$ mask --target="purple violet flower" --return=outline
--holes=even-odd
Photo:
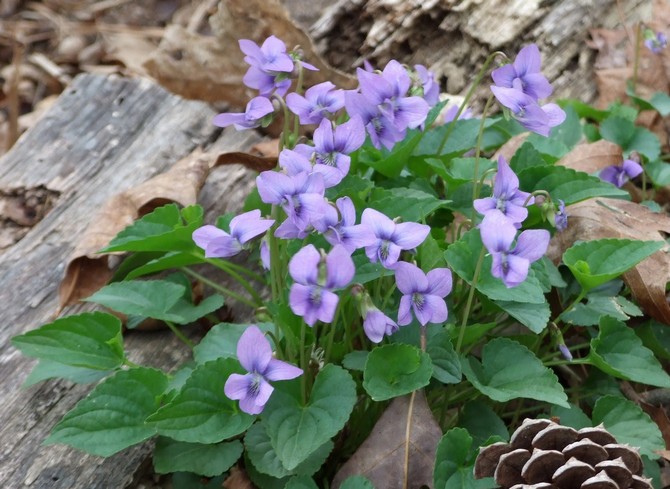
[[[264,171],[256,179],[257,188],[262,201],[269,204],[281,205],[290,220],[301,230],[305,230],[313,221],[322,217],[326,210],[327,205],[324,199],[324,182],[321,174],[303,172],[290,176],[274,171]]]
[[[549,244],[550,234],[547,230],[526,230],[520,234],[513,249],[512,244],[515,238],[517,231],[516,227],[499,211],[495,210],[486,214],[480,226],[481,238],[484,245],[492,256],[492,266],[491,273],[494,277],[502,279],[503,283],[509,288],[517,286],[525,280],[528,274],[530,264],[540,259],[545,253]]]
[[[418,78],[418,83],[421,89],[419,94],[431,107],[439,102],[439,84],[436,82],[434,73],[430,71],[424,66],[418,63],[414,68],[415,73]]]
[[[267,115],[274,113],[274,108],[272,102],[266,97],[259,96],[251,99],[247,105],[244,113],[221,113],[214,117],[213,124],[219,127],[226,127],[230,125],[234,125],[238,131],[258,127],[262,125]]]
[[[338,212],[330,205],[330,211],[325,214],[323,218],[315,223],[315,228],[324,235],[325,239],[332,245],[341,244],[350,254],[360,248],[373,245],[377,240],[375,235],[369,226],[362,224],[355,225],[356,215],[354,204],[349,197],[342,197],[336,201],[336,206],[339,213],[339,220],[338,217]]]
[[[644,38],[645,36],[644,44],[652,53],[656,54],[660,54],[667,46],[667,37],[661,32],[654,33],[651,29],[645,29]]]
[[[295,282],[291,287],[289,295],[289,304],[292,311],[297,315],[302,317],[309,326],[313,326],[317,320],[327,323],[332,322],[339,299],[339,297],[331,290],[344,287],[349,284],[355,273],[355,266],[349,254],[343,246],[337,245],[323,258],[312,244],[304,247],[293,256],[289,263],[289,273]]]
[[[550,96],[553,90],[549,82],[545,76],[541,74],[541,58],[539,48],[534,44],[527,45],[520,51],[512,64],[507,64],[497,69],[492,71],[492,77],[496,86],[515,89],[529,96],[536,102],[540,99]]]
[[[398,331],[399,327],[395,322],[376,307],[372,306],[367,311],[364,318],[363,328],[366,335],[373,343],[380,343],[385,335],[389,336]]]
[[[565,204],[563,200],[559,199],[558,210],[555,214],[554,219],[554,223],[556,228],[559,232],[565,230],[568,225],[568,215],[565,208]]]
[[[569,361],[573,361],[573,357],[568,347],[564,344],[560,344],[559,343],[558,348],[560,352],[565,359]]]
[[[307,89],[304,96],[295,93],[291,93],[286,96],[286,104],[290,110],[298,116],[301,124],[319,124],[325,118],[329,117],[344,106],[344,93],[341,89],[336,89],[335,85],[330,82],[324,82]]]
[[[224,392],[227,397],[233,400],[239,400],[240,409],[244,412],[253,415],[261,413],[270,397],[274,389],[268,381],[288,380],[293,379],[303,374],[302,369],[283,361],[273,358],[271,345],[257,326],[252,325],[247,328],[239,339],[237,346],[237,357],[243,367],[249,372],[245,375],[231,374],[225,383]]]
[[[498,170],[494,180],[493,196],[474,200],[473,205],[476,211],[483,215],[496,210],[500,211],[509,221],[515,224],[523,222],[528,215],[528,211],[524,204],[534,204],[534,198],[528,193],[519,190],[519,180],[503,156],[499,156],[498,161]]]
[[[293,71],[294,64],[292,59],[287,53],[285,43],[275,36],[269,36],[260,47],[253,41],[245,39],[239,40],[239,47],[245,55],[244,61],[251,66],[271,74],[279,72],[284,72],[289,73]]]
[[[352,119],[356,117],[361,119],[366,130],[374,147],[378,149],[382,146],[391,150],[396,143],[404,139],[406,131],[398,128],[383,116],[374,102],[370,100],[360,93],[352,91],[345,91],[345,104],[346,110]]]
[[[348,155],[362,146],[365,140],[365,130],[361,119],[356,116],[348,121],[333,128],[331,122],[327,119],[323,119],[314,133],[314,146],[303,144],[297,145],[293,151],[287,155],[295,161],[289,161],[285,158],[283,163],[280,153],[280,166],[286,167],[289,173],[300,171],[311,171],[323,174],[325,187],[330,188],[340,183],[349,171],[351,159]]]
[[[452,105],[445,111],[444,116],[444,122],[447,123],[454,121],[459,109],[459,105]],[[458,118],[458,120],[465,120],[473,118],[473,113],[470,108],[466,107],[461,113]]]
[[[197,229],[193,232],[192,237],[197,246],[205,250],[205,255],[207,258],[216,257],[230,257],[235,255],[244,249],[244,245],[252,239],[266,232],[273,224],[275,220],[269,219],[261,219],[261,211],[257,209],[239,215],[233,218],[230,223],[230,234],[214,226],[210,225],[203,226]]]
[[[521,91],[513,88],[500,87],[493,85],[490,88],[501,105],[510,109],[514,117],[522,126],[531,131],[547,137],[553,127],[560,125],[565,119],[566,115],[564,111],[557,105],[553,103],[545,104],[541,106],[530,96]]]
[[[636,177],[642,173],[643,169],[641,165],[633,160],[628,159],[623,161],[621,165],[615,165],[609,166],[600,171],[599,176],[601,180],[608,182],[620,188],[629,180]]]
[[[398,325],[402,326],[410,324],[412,320],[411,310],[421,325],[425,326],[428,322],[435,323],[442,323],[447,320],[448,312],[444,299],[452,290],[452,272],[446,268],[436,268],[426,274],[415,265],[405,262],[399,262],[395,268],[396,285],[403,295],[400,302],[398,313]]]
[[[250,66],[243,78],[244,85],[259,90],[260,95],[269,96],[276,90],[279,95],[284,95],[291,84],[290,76],[294,68],[293,59],[287,54],[285,43],[274,36],[269,36],[260,47],[253,41],[244,39],[239,41],[240,50],[246,55],[244,59]]]
[[[270,270],[271,266],[271,259],[269,247],[268,243],[266,239],[262,239],[260,247],[260,256],[262,267],[266,270]]]
[[[385,268],[394,269],[402,250],[409,250],[417,247],[425,240],[430,231],[430,226],[412,222],[401,223],[397,224],[384,214],[374,209],[368,208],[363,211],[361,222],[372,230],[376,238],[375,244],[365,247],[365,252],[372,263],[379,261]]]
[[[361,93],[376,105],[384,118],[391,122],[397,129],[403,131],[409,128],[417,128],[424,122],[429,110],[429,106],[423,98],[415,96],[406,96],[411,84],[411,79],[406,69],[396,60],[391,60],[380,74],[368,72],[359,68],[357,72]]]

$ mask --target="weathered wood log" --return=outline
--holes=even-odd
[[[40,122],[19,141],[12,151],[0,159],[0,195],[37,188],[48,189],[54,200],[51,210],[0,257],[0,454],[0,487],[10,489],[25,487],[51,489],[121,489],[129,486],[144,468],[151,450],[151,443],[139,445],[106,459],[86,455],[64,446],[40,446],[54,424],[90,390],[91,385],[77,385],[64,381],[48,381],[26,389],[20,388],[34,363],[10,345],[9,339],[52,320],[58,304],[57,290],[65,261],[98,208],[110,197],[164,171],[198,146],[211,144],[234,151],[246,149],[259,138],[253,133],[221,132],[211,125],[212,110],[205,103],[182,100],[149,81],[84,75],[77,78]],[[190,356],[190,351],[167,332],[140,333],[132,332],[125,336],[126,349],[134,362],[170,370]],[[200,195],[210,220],[222,212],[239,209],[252,181],[251,172],[242,168],[216,169]],[[91,307],[74,306],[67,312],[74,313]]]
[[[576,97],[586,102],[594,101],[596,94],[593,73],[594,54],[586,45],[589,29],[596,27],[612,28],[621,24],[622,19],[630,23],[650,17],[650,3],[639,0],[552,0],[548,1],[534,0],[339,0],[326,10],[310,29],[319,50],[330,64],[347,72],[367,59],[375,66],[382,67],[393,57],[409,65],[420,63],[433,70],[448,93],[463,95],[489,53],[501,50],[513,56],[523,44],[537,42],[543,55],[543,71],[554,85],[554,98]],[[283,0],[289,7],[296,1]],[[485,82],[482,93],[489,87]]]

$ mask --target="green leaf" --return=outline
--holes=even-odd
[[[550,308],[548,303],[537,304],[520,302],[506,301],[499,301],[494,301],[494,303],[533,332],[537,334],[541,333],[546,327],[549,321],[551,314]]]
[[[143,441],[151,437],[156,433],[155,428],[145,422],[145,418],[160,407],[161,396],[167,387],[167,377],[160,371],[147,368],[136,368],[125,371],[120,371],[99,385],[85,398],[78,403],[54,428],[50,436],[45,440],[45,444],[62,443],[95,455],[107,457],[125,448]]]
[[[552,406],[551,411],[551,416],[559,419],[561,425],[572,427],[578,430],[587,427],[591,427],[592,425],[590,418],[577,406],[571,403],[570,403],[568,408],[557,406]]]
[[[234,373],[242,374],[244,372],[237,361],[231,358],[211,361],[198,366],[192,373],[177,396],[173,400],[146,420],[155,427],[159,434],[181,441],[196,443],[216,443],[244,432],[254,421],[254,417],[240,411],[236,402],[226,397],[224,393],[224,385],[229,376]]]
[[[460,415],[458,419],[458,426],[466,429],[473,439],[475,446],[480,446],[492,436],[498,436],[503,441],[509,441],[509,433],[505,424],[489,405],[484,402],[477,400],[466,402],[463,407]]]
[[[42,359],[33,369],[22,385],[26,387],[33,385],[41,381],[52,378],[62,378],[77,383],[88,383],[97,382],[113,372],[113,370],[99,370],[62,364],[51,360]]]
[[[208,477],[213,477],[221,474],[228,470],[241,456],[243,449],[242,443],[238,440],[216,444],[208,444],[188,443],[177,441],[164,437],[159,437],[154,451],[153,460],[154,469],[159,475],[179,471],[191,472]]]
[[[364,371],[366,361],[370,351],[365,351],[355,350],[345,355],[343,359],[342,364],[346,369],[351,370]]]
[[[529,142],[524,142],[520,148],[515,153],[510,162],[510,166],[515,173],[518,173],[524,169],[536,166],[544,166],[548,164],[542,157],[539,151]]]
[[[475,178],[475,168],[476,158],[454,158],[448,162],[445,172],[446,180],[450,183],[457,183],[472,182]],[[495,162],[486,158],[480,158],[477,174],[477,179],[478,181],[485,172],[497,166]],[[439,160],[433,160],[435,161],[442,162]]]
[[[288,481],[284,489],[318,489],[318,487],[311,477],[305,476],[295,476]]]
[[[463,336],[463,346],[468,346],[478,341],[482,338],[492,329],[496,327],[499,324],[495,322],[489,322],[491,323],[475,324],[466,325],[465,332]],[[449,332],[452,342],[457,341],[460,332],[460,328],[455,327],[452,325],[447,325],[450,326]]]
[[[204,263],[204,258],[195,254],[180,252],[169,252],[161,256],[151,260],[141,266],[134,269],[127,274],[125,279],[128,280],[170,269]]]
[[[443,436],[438,445],[436,455],[436,461],[433,476],[433,488],[438,489],[486,489],[498,487],[492,478],[487,478],[475,481],[473,473],[474,458],[473,439],[464,428],[452,428]]]
[[[629,194],[625,191],[617,188],[609,183],[584,173],[559,165],[554,166],[534,166],[519,172],[520,188],[528,192],[533,192],[537,190],[546,190],[555,201],[562,200],[568,205],[590,198],[596,197],[629,198]]]
[[[670,95],[664,92],[656,92],[652,97],[650,101],[651,105],[659,112],[661,116],[665,117],[670,114]]]
[[[541,259],[533,263],[531,267],[541,285],[543,292],[546,293],[550,291],[553,287],[562,288],[567,286],[567,284],[563,279],[558,269],[547,256],[543,256]]]
[[[443,250],[439,245],[437,240],[429,233],[425,240],[417,249],[417,258],[422,270],[426,273],[435,268],[445,267],[446,263]]]
[[[407,188],[394,188],[390,189],[376,188],[372,192],[370,197],[369,206],[380,211],[392,219],[400,217],[404,223],[408,221],[415,222],[421,221],[437,209],[446,205],[449,201],[441,200],[428,193],[419,190]]]
[[[576,304],[573,308],[561,316],[562,321],[582,326],[590,326],[597,325],[603,316],[609,316],[619,320],[628,321],[631,310],[629,306],[633,306],[632,315],[640,316],[643,313],[623,297],[617,296],[613,297],[609,296],[594,296],[588,298],[587,304],[581,303]]]
[[[546,302],[541,286],[532,269],[529,272],[528,278],[517,287],[507,288],[501,280],[491,275],[492,258],[486,255],[482,264],[480,276],[477,286],[477,290],[492,300],[523,302],[541,304]],[[449,246],[444,254],[450,269],[469,284],[471,284],[480,254],[484,249],[478,229],[473,229],[464,234],[459,240]]]
[[[528,398],[551,403],[567,407],[567,397],[553,371],[545,367],[541,362],[530,350],[518,343],[507,338],[494,338],[483,347],[481,363],[473,357],[467,357],[462,363],[462,369],[467,379],[481,392],[495,401],[504,402],[517,398]]]
[[[303,475],[310,476],[318,471],[325,461],[335,445],[329,440],[311,454],[293,470],[287,470],[278,457],[272,446],[270,438],[263,423],[255,423],[247,432],[245,436],[244,441],[248,456],[254,466],[259,472],[279,479],[285,477],[292,475]]]
[[[369,354],[365,367],[363,379],[363,386],[374,401],[381,401],[407,394],[428,384],[433,372],[430,356],[413,345],[397,343],[374,348]]]
[[[208,297],[196,306],[183,297],[191,293],[182,285],[170,280],[134,280],[112,283],[104,287],[85,300],[103,305],[120,313],[174,322],[180,324],[188,324],[222,307],[224,301],[222,296],[214,295]]]
[[[551,136],[549,139],[556,140],[562,142],[568,149],[572,149],[575,145],[581,141],[583,134],[580,119],[580,117],[575,109],[570,106],[565,106],[564,110],[566,114],[566,120],[560,125],[552,129]]]
[[[356,268],[356,272],[352,281],[352,283],[356,283],[365,284],[380,277],[390,277],[394,276],[395,271],[384,268],[380,263],[371,263],[364,253],[353,254],[352,258]]]
[[[479,132],[479,128],[481,121],[477,119],[467,119],[463,120],[459,120],[429,130],[424,133],[423,137],[413,153],[416,156],[423,155],[434,156],[438,154],[438,150],[446,132],[451,124],[455,124],[447,142],[440,154],[442,156],[450,157],[462,154],[474,147]],[[494,121],[487,121],[486,125],[490,125]]]
[[[536,133],[531,133],[526,140],[528,142],[532,144],[535,149],[539,152],[548,163],[554,163],[569,152],[569,148],[560,140],[552,136],[551,138],[542,136]]]
[[[588,104],[576,99],[565,99],[560,101],[561,105],[564,109],[568,107],[573,108],[579,117],[592,120],[599,122],[605,119],[610,113],[608,110],[599,110]]]
[[[355,384],[349,373],[340,367],[329,363],[318,373],[308,402],[304,405],[292,395],[276,387],[263,413],[264,422],[273,447],[286,469],[293,470],[298,466],[342,429],[346,423],[357,399]]]
[[[659,358],[666,360],[670,360],[670,329],[667,325],[651,320],[635,328],[635,333],[642,339],[644,346],[648,348]]]
[[[357,474],[356,476],[351,476],[344,480],[340,486],[339,485],[340,489],[375,489],[375,486],[366,478]]]
[[[593,424],[603,423],[606,429],[613,434],[619,443],[626,443],[634,447],[640,447],[640,453],[653,459],[659,458],[654,452],[666,448],[659,428],[638,405],[624,398],[616,396],[604,396],[597,400],[592,413]]]
[[[125,360],[121,330],[121,323],[119,319],[109,314],[98,312],[93,312],[65,317],[22,335],[12,338],[12,344],[27,356],[47,360],[74,367],[108,371],[119,367]]]
[[[571,271],[584,290],[588,291],[617,277],[663,247],[665,243],[661,241],[645,241],[622,239],[601,239],[585,242],[577,243],[564,252],[563,261]]]
[[[237,344],[241,336],[251,324],[229,323],[219,323],[210,329],[207,334],[193,350],[193,357],[197,364],[201,364],[221,358],[237,358]],[[270,331],[274,331],[274,323],[254,323],[262,332],[266,333]]]
[[[644,164],[644,169],[647,174],[655,185],[659,187],[670,185],[670,164],[661,160],[654,160]]]
[[[650,160],[656,160],[660,155],[660,143],[657,136],[656,136],[648,130],[638,126],[635,126],[634,122],[617,116],[610,116],[600,124],[600,132],[603,138],[618,144],[622,149],[625,156],[629,156],[631,152],[636,151],[640,153]]]
[[[153,211],[120,232],[102,252],[127,251],[194,251],[198,249],[192,239],[192,233],[203,224],[203,209],[199,206],[186,207],[180,211],[176,204],[168,204]]]
[[[459,357],[455,351],[452,344],[450,334],[444,330],[430,337],[427,344],[427,352],[430,357],[433,367],[433,377],[445,384],[458,383],[461,381],[462,375]]]
[[[641,341],[632,329],[627,327],[624,323],[613,318],[605,316],[600,321],[600,331],[598,337],[591,340],[591,351],[588,357],[589,362],[610,375],[628,380],[661,387],[670,387],[670,378],[651,351],[642,345]]]
[[[392,178],[399,176],[407,163],[409,157],[422,139],[423,133],[412,129],[402,141],[396,144],[390,152],[385,149],[380,150],[378,158],[372,157],[365,160],[366,164],[374,169],[381,174],[387,177]]]

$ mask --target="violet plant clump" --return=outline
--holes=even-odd
[[[506,426],[517,426],[521,413],[564,417],[586,423],[612,422],[606,411],[615,404],[646,437],[644,449],[651,458],[663,445],[650,423],[632,402],[586,388],[587,376],[610,376],[641,384],[670,388],[670,377],[625,321],[642,313],[616,278],[664,245],[653,241],[602,239],[571,243],[548,256],[552,233],[568,239],[580,215],[569,207],[589,199],[630,197],[620,187],[648,167],[650,182],[664,173],[664,163],[651,145],[636,144],[651,138],[623,116],[620,105],[598,113],[600,125],[593,123],[593,109],[570,101],[542,103],[553,91],[542,70],[539,47],[524,46],[512,62],[493,69],[491,92],[481,114],[471,97],[500,53],[489,56],[461,105],[442,114],[448,102],[432,72],[423,65],[408,67],[393,59],[378,71],[368,63],[357,71],[358,87],[347,91],[326,80],[307,88],[303,71],[315,68],[273,35],[260,44],[246,39],[238,43],[249,66],[243,82],[256,93],[243,112],[217,114],[213,124],[245,131],[283,121],[276,167],[260,172],[242,210],[205,224],[202,207],[169,205],[156,209],[119,234],[103,252],[131,252],[112,282],[88,300],[127,315],[129,326],[150,317],[161,320],[193,351],[193,361],[172,374],[138,365],[126,358],[119,319],[103,312],[63,318],[12,340],[18,348],[75,381],[105,380],[55,428],[49,440],[107,456],[158,434],[155,464],[214,478],[239,463],[258,487],[329,487],[340,465],[357,450],[391,399],[408,396],[409,414],[420,402],[444,435],[436,447],[435,487],[461,487],[461,475],[470,473],[474,456],[453,457],[454,471],[442,470],[451,446],[462,448],[509,436]],[[607,138],[621,146],[623,162],[594,176],[565,168],[559,161],[585,139]],[[243,324],[220,322],[217,316],[225,300],[244,310],[249,320]],[[103,398],[111,393],[138,411],[131,422],[116,416]],[[391,457],[383,468],[407,483],[412,463],[409,454],[401,464]],[[403,439],[388,444],[409,447],[413,418],[403,411]],[[208,332],[194,345],[196,334],[181,327],[196,321],[208,324]],[[89,408],[108,423],[98,429],[81,421]],[[83,335],[99,354],[73,351],[72,343]],[[216,293],[194,303],[192,281]],[[221,455],[212,470],[190,452]],[[503,115],[487,113],[494,98],[503,108]],[[150,280],[137,280],[169,269],[175,273]],[[610,340],[613,336],[626,342],[625,353]],[[628,159],[633,151],[638,152],[642,165]],[[526,139],[511,150],[506,143]],[[627,139],[632,128],[642,136]],[[106,448],[90,448],[94,439]],[[112,433],[114,444],[103,443]]]

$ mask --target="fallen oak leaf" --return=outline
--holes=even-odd
[[[241,152],[230,152],[220,154],[214,161],[213,167],[222,166],[232,164],[241,164],[250,169],[259,172],[271,170],[277,166],[278,157],[274,156],[270,157],[258,156],[249,153]]]
[[[600,140],[593,143],[582,143],[577,145],[567,154],[560,159],[556,164],[589,174],[593,174],[609,166],[621,164],[623,160],[621,148],[616,144],[606,140]]]
[[[353,475],[362,475],[369,479],[375,487],[389,489],[402,488],[405,476],[405,468],[407,423],[410,423],[409,441],[408,482],[407,489],[417,489],[424,487],[433,488],[433,470],[437,446],[443,434],[428,405],[423,390],[419,390],[410,395],[395,398],[386,409],[375,425],[370,435],[346,463],[342,466],[333,479],[333,488],[337,489],[344,480]]]
[[[615,199],[597,198],[583,201],[567,207],[568,221],[568,228],[552,237],[547,255],[556,263],[560,262],[564,252],[577,241],[586,241],[604,238],[625,238],[639,240],[665,240],[665,234],[670,234],[670,217],[664,214],[653,212],[645,206],[636,203]],[[623,274],[622,278],[629,287],[634,298],[645,313],[662,323],[670,325],[670,306],[666,297],[666,285],[670,280],[670,257],[667,246]]]

